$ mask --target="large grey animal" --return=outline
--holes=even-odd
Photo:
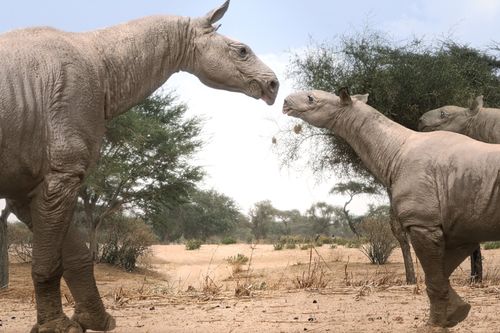
[[[273,104],[277,95],[279,83],[274,73],[258,59],[248,46],[218,34],[214,25],[226,13],[228,2],[200,18],[169,16],[147,17],[101,30],[82,33],[70,33],[48,28],[32,28],[13,31],[0,36],[0,197],[7,198],[14,213],[33,230],[33,253],[32,276],[36,295],[37,323],[31,332],[80,332],[85,329],[110,330],[115,327],[115,321],[105,310],[94,281],[92,260],[83,239],[70,225],[79,188],[89,168],[97,159],[107,120],[117,116],[139,103],[167,80],[175,72],[186,71],[195,75],[208,86],[242,93]],[[71,319],[66,317],[61,306],[60,277],[63,276],[75,300],[75,313]]]
[[[423,133],[410,130],[390,120],[366,103],[367,95],[350,97],[346,90],[342,89],[339,96],[322,91],[297,92],[285,98],[283,109],[284,113],[304,120],[314,126],[329,129],[349,143],[372,173],[390,190],[390,198],[395,216],[409,234],[414,248],[424,270],[428,296],[430,300],[430,316],[424,331],[446,331],[446,327],[452,327],[467,318],[470,306],[459,297],[449,283],[449,277],[459,264],[477,247],[479,242],[500,239],[500,157],[500,146],[480,142],[459,134],[442,131]]]
[[[500,143],[500,109],[483,107],[483,96],[479,96],[471,103],[470,107],[461,107],[448,105],[427,112],[420,117],[418,127],[419,131],[433,131],[442,130],[454,132],[462,134],[483,142],[496,144]]]

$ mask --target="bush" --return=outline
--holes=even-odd
[[[32,248],[33,234],[25,224],[20,222],[14,223],[7,223],[8,236],[7,243],[8,250],[14,258],[23,263],[31,262],[32,258]]]
[[[225,236],[227,237],[224,237],[221,241],[222,244],[227,245],[232,244],[236,244],[237,242],[235,238],[234,240],[234,238],[230,236]]]
[[[156,241],[156,237],[148,226],[140,219],[121,216],[109,220],[102,226],[103,231],[99,233],[99,243],[101,244],[100,257],[100,262],[108,263],[122,267],[128,271],[133,271],[136,267],[137,259],[142,256],[147,254],[151,245]]]
[[[197,239],[189,239],[191,240],[187,240],[185,246],[186,250],[193,250],[200,249],[200,248],[203,243],[201,240]]]
[[[486,242],[483,244],[483,248],[486,250],[495,249],[499,249],[500,247],[500,241],[489,241],[491,242]]]
[[[235,256],[229,257],[225,260],[232,266],[232,269],[234,274],[238,273],[242,271],[242,266],[246,264],[249,260],[250,259],[246,256],[242,254],[239,253]]]
[[[284,247],[284,243],[280,241],[277,242],[273,244],[274,250],[282,250]]]
[[[397,247],[397,242],[391,231],[389,222],[387,218],[377,217],[369,217],[364,219],[361,225],[361,229],[363,233],[366,243],[361,246],[360,249],[369,259],[372,264],[385,264],[393,250]]]
[[[296,243],[286,243],[285,246],[286,249],[296,249],[297,245]]]

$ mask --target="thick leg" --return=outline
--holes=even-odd
[[[72,319],[80,324],[84,330],[89,329],[96,331],[108,331],[115,328],[115,320],[106,311],[99,295],[94,276],[93,267],[93,263],[90,252],[83,240],[84,238],[72,223],[69,229],[64,242],[63,251],[63,260],[64,272],[63,276],[68,286],[75,301],[75,312]]]
[[[468,303],[464,302],[461,297],[457,294],[453,288],[449,284],[449,301],[447,311],[447,327],[452,327],[456,325],[467,317],[471,307]],[[446,248],[445,253],[445,274],[448,278],[459,265],[465,260],[472,250],[477,248],[479,244],[472,243],[474,244],[466,244],[459,247],[450,248]]]
[[[442,230],[438,227],[427,227],[413,226],[408,229],[415,252],[420,261],[425,274],[425,281],[427,289],[427,293],[430,300],[430,315],[428,323],[429,327],[443,328],[447,326],[447,310],[449,299],[449,286],[448,277],[445,271],[445,243]]]
[[[32,275],[35,291],[37,310],[37,319],[38,325],[34,329],[40,332],[78,332],[82,330],[77,323],[69,320],[62,311],[60,288],[60,279],[63,273],[62,256],[63,243],[72,217],[80,183],[80,177],[71,174],[54,172],[46,176],[44,180],[36,190],[30,204],[31,218],[33,234],[33,252]]]

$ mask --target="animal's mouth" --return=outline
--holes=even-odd
[[[272,79],[272,80],[264,82],[259,82],[255,80],[250,83],[250,95],[257,99],[261,99],[269,105],[273,105],[277,97],[278,92],[279,88],[279,84],[276,79]]]

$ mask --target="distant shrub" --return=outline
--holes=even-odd
[[[500,241],[489,241],[491,242],[486,242],[483,244],[483,248],[486,250],[495,249],[499,249],[500,247]]]
[[[150,228],[142,219],[120,216],[106,221],[103,225],[98,239],[101,246],[99,261],[122,267],[128,271],[133,271],[136,267],[137,259],[142,256],[147,255],[150,247],[157,239]]]
[[[301,250],[306,250],[312,248],[312,244],[308,244],[310,243],[306,244],[301,244],[300,247]]]
[[[296,243],[286,243],[285,246],[286,249],[296,249],[297,245]]]
[[[361,246],[360,249],[369,259],[372,264],[385,264],[393,250],[397,247],[397,242],[391,231],[389,221],[384,218],[369,217],[363,220],[361,227],[366,243]]]
[[[200,248],[203,243],[201,240],[197,239],[191,239],[186,241],[185,246],[186,250],[193,250],[200,249]]]
[[[18,222],[16,223],[7,223],[8,233],[7,246],[9,251],[14,258],[21,262],[26,263],[32,261],[32,249],[33,235],[27,226],[23,223]]]
[[[235,238],[234,240],[234,238],[230,236],[225,236],[227,237],[224,237],[221,241],[222,244],[227,245],[232,244],[236,244],[237,242]]]
[[[279,250],[283,250],[285,244],[282,242],[279,241],[273,244],[274,250],[278,251]]]
[[[344,246],[350,248],[358,248],[361,246],[362,242],[360,239],[352,239],[340,237],[336,237],[332,239],[332,243],[330,244],[334,244]]]
[[[334,243],[334,238],[332,237],[324,236],[326,235],[322,235],[318,238],[317,242],[323,245],[324,244],[330,244]]]
[[[230,264],[239,264],[243,265],[247,263],[249,260],[249,258],[243,254],[239,253],[235,256],[232,256],[227,258],[226,261]]]
[[[231,267],[234,274],[238,273],[242,271],[242,266],[246,264],[249,260],[250,259],[246,256],[242,254],[238,253],[236,256],[228,257],[226,260]]]

